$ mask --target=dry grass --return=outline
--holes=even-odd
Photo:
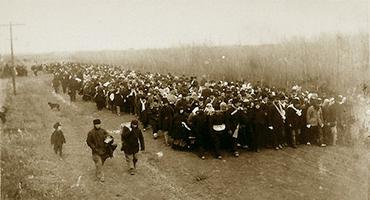
[[[71,199],[70,196],[78,197],[78,194],[68,195],[71,193],[68,185],[64,185],[53,169],[57,163],[41,157],[37,150],[40,146],[40,143],[44,143],[49,140],[49,136],[51,129],[47,125],[52,123],[50,116],[46,114],[48,111],[42,105],[47,102],[43,95],[34,90],[35,85],[30,85],[26,84],[22,81],[18,81],[17,89],[19,89],[17,97],[12,95],[12,88],[9,86],[6,90],[7,97],[5,101],[9,108],[8,120],[6,124],[2,125],[1,130],[1,167],[2,171],[1,178],[1,195],[2,199]],[[64,198],[58,198],[62,193]],[[41,165],[47,165],[48,167],[43,166]],[[51,170],[44,170],[48,168]]]
[[[91,63],[103,63],[123,66],[126,68],[151,72],[183,74],[200,76],[204,75],[210,78],[230,80],[247,80],[255,83],[259,81],[263,84],[273,85],[277,87],[285,87],[297,83],[306,87],[317,88],[328,88],[334,90],[341,90],[345,87],[358,85],[369,78],[369,34],[349,35],[323,35],[309,40],[302,38],[296,38],[279,44],[255,46],[214,46],[210,45],[184,46],[175,48],[139,50],[116,51],[84,52],[73,54],[70,60]]]

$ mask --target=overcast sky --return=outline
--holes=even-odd
[[[295,36],[303,36],[308,37],[317,35],[323,32],[335,33],[337,32],[352,33],[369,31],[368,22],[369,0],[243,0],[0,0],[0,23],[22,23],[27,25],[14,28],[15,42],[15,49],[16,53],[89,50],[169,47],[197,43],[205,43],[217,45],[228,44],[257,44],[277,42]],[[0,53],[5,54],[9,52],[9,30],[4,27],[0,27]]]

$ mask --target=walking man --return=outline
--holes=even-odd
[[[139,151],[139,141],[140,143],[140,150],[144,152],[145,148],[144,139],[141,131],[138,126],[138,121],[136,120],[132,120],[130,127],[124,126],[122,128],[121,141],[122,139],[122,146],[121,150],[124,151],[126,161],[128,165],[130,174],[133,175],[135,174],[136,164],[138,160],[137,155]]]
[[[92,158],[95,164],[96,168],[96,177],[100,182],[104,182],[104,175],[102,171],[102,168],[104,163],[104,159],[102,159],[106,156],[107,150],[107,146],[104,141],[109,136],[108,132],[104,129],[101,128],[101,120],[96,118],[93,122],[94,127],[93,129],[89,131],[86,142],[91,149],[92,151]]]

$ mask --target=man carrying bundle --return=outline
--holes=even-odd
[[[130,174],[133,175],[135,174],[136,164],[138,160],[137,155],[139,151],[139,142],[140,144],[140,150],[143,151],[145,150],[145,147],[143,135],[139,127],[138,126],[138,121],[136,120],[132,120],[128,128],[128,126],[121,125],[122,129],[121,138],[122,142],[122,146],[121,150],[124,151],[125,157],[125,159],[128,165]]]
[[[96,168],[96,177],[100,182],[104,182],[104,175],[102,171],[102,168],[104,164],[105,159],[109,157],[112,157],[113,152],[116,146],[112,144],[112,136],[110,136],[106,130],[101,128],[101,123],[100,119],[94,119],[93,122],[94,127],[93,129],[89,131],[86,142],[91,149],[92,151],[92,158],[95,164]]]

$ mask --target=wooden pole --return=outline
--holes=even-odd
[[[12,70],[13,68],[12,72],[12,76],[13,90],[13,94],[16,95],[16,80],[15,82],[16,71],[14,62],[14,58],[13,43],[13,38],[12,27],[12,23],[9,23],[10,33],[10,42],[11,54],[11,58]]]

